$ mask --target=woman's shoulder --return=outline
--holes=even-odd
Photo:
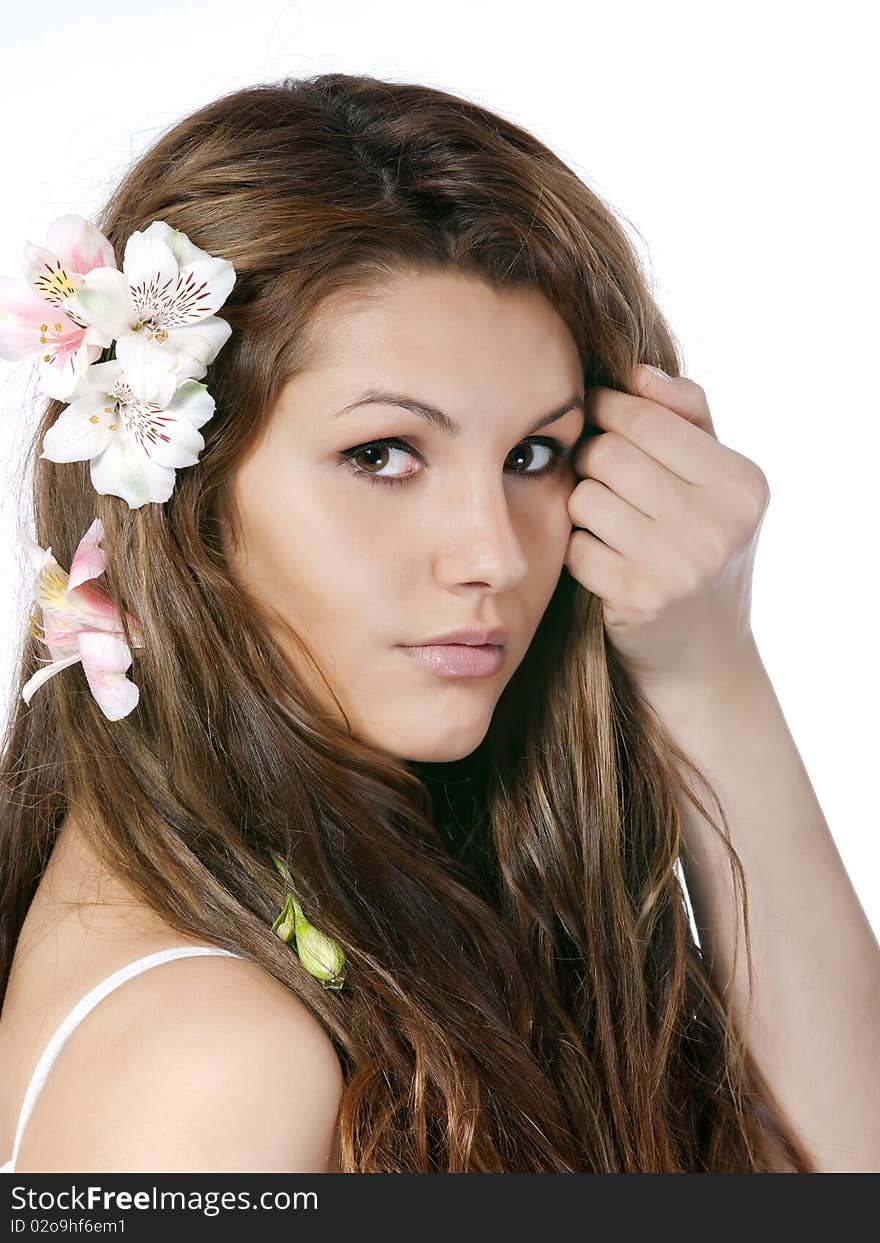
[[[342,1089],[342,1071],[331,1040],[307,1007],[255,963],[226,956],[202,955],[175,958],[129,979],[95,1006],[73,1032],[54,1065],[26,1127],[16,1168],[22,1172],[77,1171],[216,1171],[307,1172],[328,1169]]]
[[[308,1006],[255,962],[225,954],[191,954],[171,957],[124,979],[83,1015],[59,1051],[25,1126],[15,1168],[20,1172],[81,1171],[317,1171],[332,1168],[337,1150],[336,1118],[343,1085],[342,1069],[330,1037]],[[81,908],[53,903],[39,890],[17,948],[0,1027],[20,1104],[35,1063],[63,1019],[94,987],[141,958],[180,946],[209,946],[211,941],[180,935],[149,912],[103,904],[83,918]]]

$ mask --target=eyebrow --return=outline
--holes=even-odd
[[[345,415],[357,407],[372,404],[386,404],[399,406],[410,411],[453,436],[460,434],[461,426],[450,416],[436,407],[406,394],[383,389],[369,389],[354,401],[335,413],[332,417],[337,418]],[[555,421],[573,409],[585,410],[583,397],[577,394],[569,400],[539,419],[527,435],[530,435],[541,428]]]

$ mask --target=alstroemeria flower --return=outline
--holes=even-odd
[[[89,364],[98,358],[112,340],[100,327],[91,323],[69,303],[87,273],[94,269],[115,270],[115,257],[111,244],[95,226],[77,214],[68,214],[56,219],[47,230],[47,248],[27,242],[21,258],[25,281],[0,276],[0,357],[14,362],[33,355],[39,356],[39,384],[48,396],[64,401]]]
[[[231,262],[212,256],[195,246],[184,233],[157,219],[146,230],[133,232],[126,244],[121,273],[114,267],[96,267],[87,274],[65,305],[116,340],[115,353],[135,391],[143,398],[164,407],[170,401],[177,385],[185,378],[201,379],[232,331],[229,322],[213,314],[227,299],[236,279]]]
[[[36,572],[34,598],[42,610],[43,624],[38,627],[32,614],[33,634],[48,646],[52,660],[32,676],[23,687],[22,696],[27,704],[38,687],[64,668],[81,661],[90,690],[105,716],[111,720],[118,720],[131,712],[138,702],[139,689],[124,675],[132,662],[132,654],[125,640],[119,614],[106,590],[93,582],[106,569],[106,554],[100,544],[104,536],[103,522],[96,518],[78,544],[68,574],[55,560],[50,547],[42,549],[25,528],[19,528],[18,539],[27,551]],[[143,646],[140,628],[136,619],[126,614],[134,647]]]
[[[198,429],[214,414],[215,404],[205,385],[195,380],[185,380],[165,405],[146,401],[134,393],[118,360],[92,364],[71,395],[71,399],[44,436],[41,457],[58,463],[91,460],[91,481],[99,494],[120,496],[133,510],[149,502],[165,502],[173,491],[177,468],[196,464],[205,442]]]

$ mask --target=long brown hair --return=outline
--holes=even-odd
[[[781,1143],[799,1171],[812,1167],[739,1036],[694,940],[679,876],[681,773],[690,767],[606,647],[600,602],[563,571],[530,649],[499,699],[489,730],[474,754],[450,764],[407,763],[377,752],[319,706],[272,641],[265,617],[226,564],[221,533],[233,529],[227,488],[233,466],[261,430],[282,384],[308,363],[317,325],[339,298],[368,293],[392,273],[447,270],[476,275],[499,290],[525,284],[542,291],[568,326],[583,358],[585,383],[627,389],[634,364],[649,361],[679,375],[679,354],[625,231],[612,212],[557,156],[524,129],[472,102],[426,86],[334,73],[239,89],[176,123],[127,172],[96,221],[120,255],[128,234],[160,218],[235,266],[237,282],[221,312],[234,329],[206,380],[217,402],[199,465],[179,471],[170,500],[131,511],[121,498],[96,494],[87,462],[59,464],[35,456],[63,403],[48,401],[32,445],[34,534],[64,566],[96,515],[104,521],[108,566],[102,582],[144,631],[131,674],[142,691],[137,709],[119,722],[105,720],[76,667],[50,680],[26,707],[19,694],[43,653],[23,630],[19,677],[2,756],[0,977],[4,992],[20,928],[68,806],[76,805],[105,866],[175,929],[250,957],[304,1001],[329,1033],[344,1068],[340,1164],[345,1172],[606,1172],[767,1171],[766,1141]],[[269,852],[286,861],[307,918],[339,942],[346,956],[345,987],[325,990],[270,929],[286,890]],[[744,875],[715,799],[722,835],[748,927]]]

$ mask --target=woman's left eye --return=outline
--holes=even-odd
[[[377,451],[380,456],[387,450],[394,450],[416,457],[421,457],[414,448],[405,442],[394,438],[386,438],[372,441],[342,452],[340,465],[346,465],[353,475],[365,478],[371,484],[398,486],[421,471],[411,470],[399,475],[379,475],[356,465],[354,460],[362,455]],[[523,457],[522,445],[529,451],[535,448],[546,449],[550,459],[538,470],[513,470],[514,474],[524,479],[532,480],[546,477],[556,471],[567,452],[566,447],[555,438],[543,437],[525,440],[513,450],[509,456]]]

